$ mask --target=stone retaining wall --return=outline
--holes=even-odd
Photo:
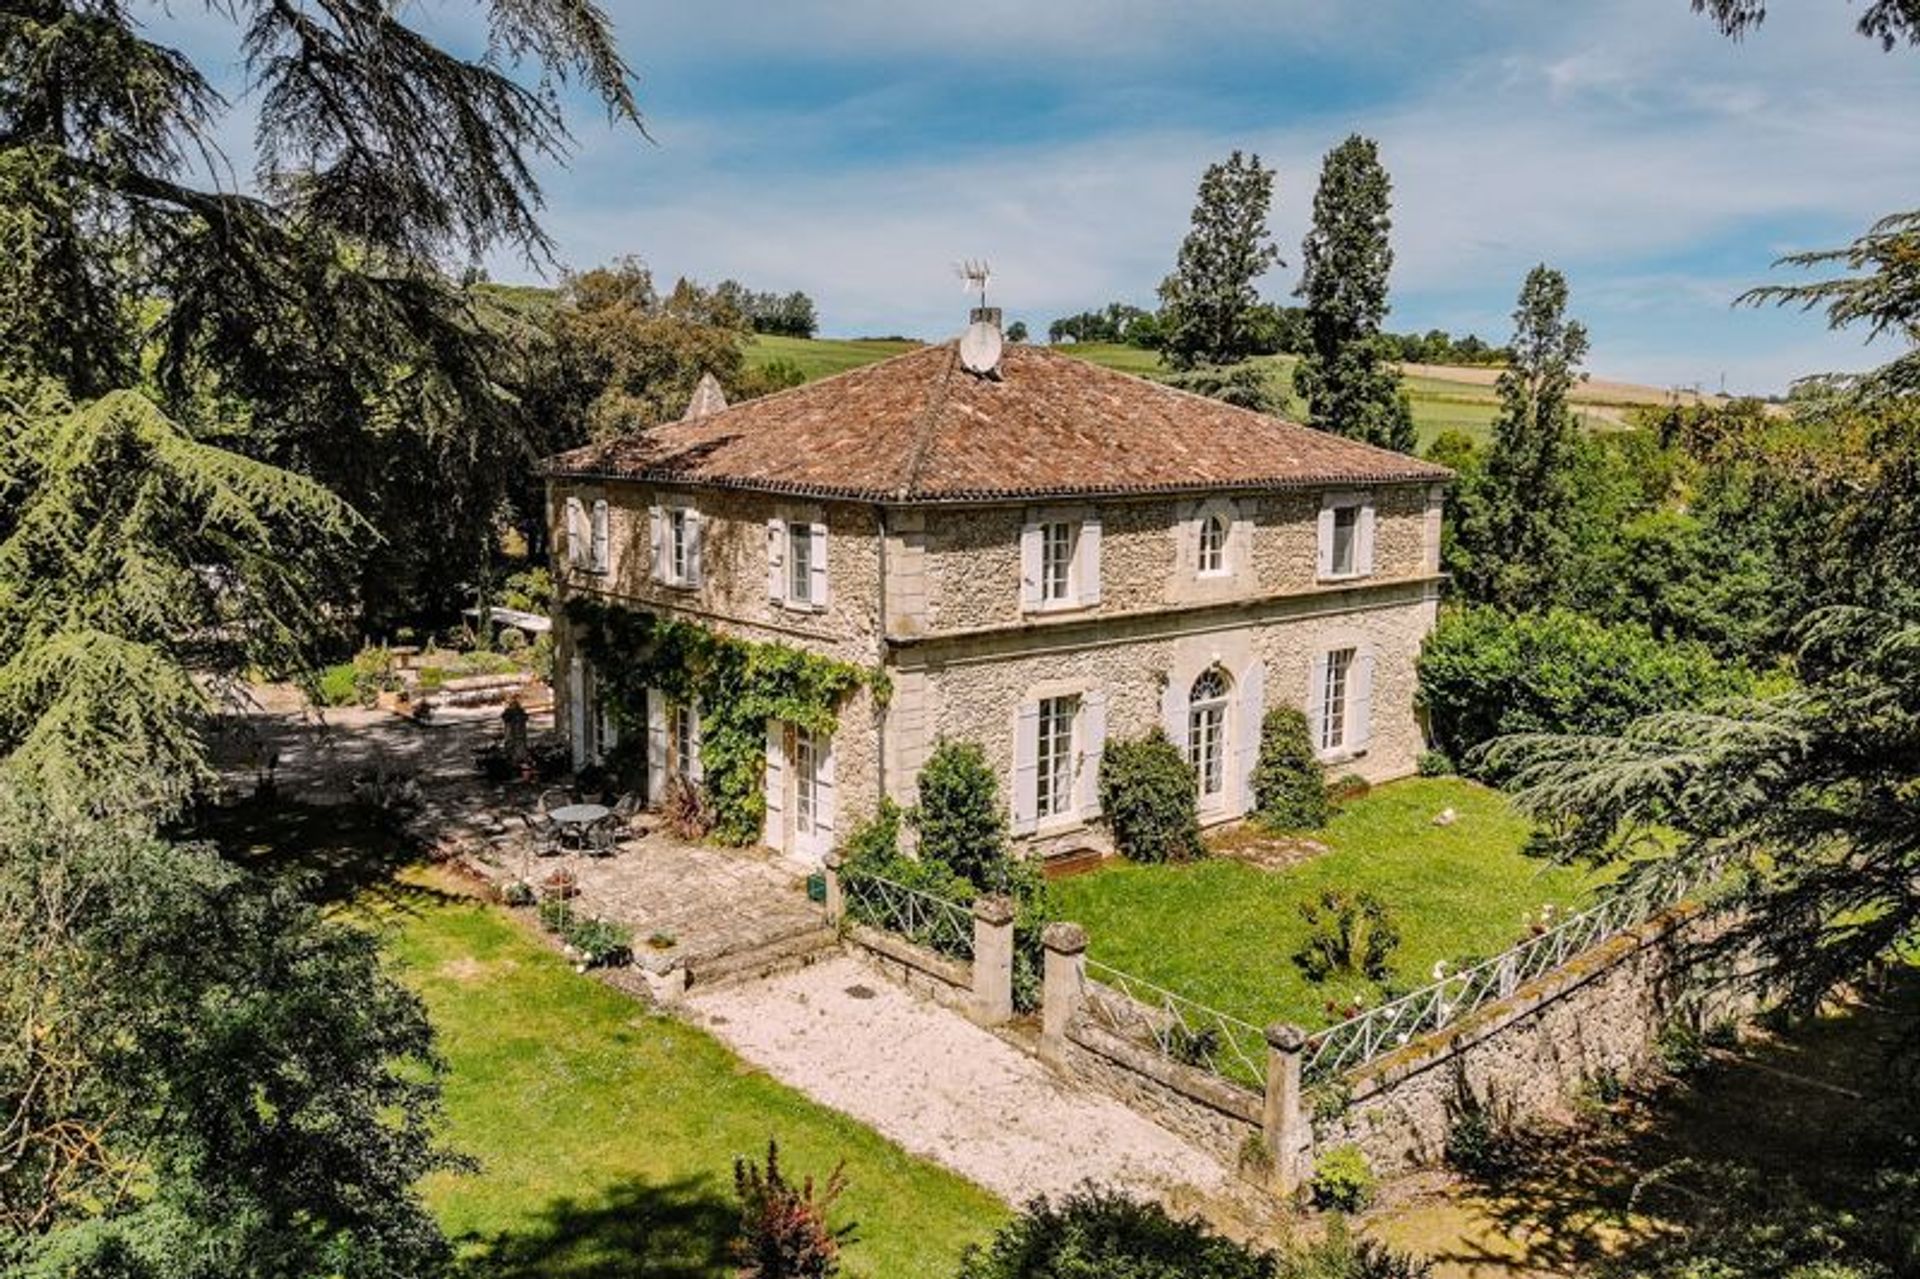
[[[1230,1085],[1206,1071],[1169,1060],[1156,1051],[1120,1037],[1082,1016],[1070,1023],[1058,1065],[1078,1081],[1106,1093],[1212,1153],[1230,1168],[1241,1163],[1251,1141],[1257,1141],[1261,1131],[1262,1099]]]
[[[969,1014],[973,1003],[973,978],[971,965],[917,945],[891,933],[861,923],[850,923],[845,933],[847,942],[858,949],[889,978],[907,989],[944,1007]]]
[[[1455,1024],[1374,1061],[1345,1077],[1352,1101],[1338,1120],[1312,1120],[1308,1103],[1301,1131],[1300,1166],[1307,1171],[1318,1154],[1343,1143],[1358,1144],[1378,1172],[1393,1174],[1442,1158],[1449,1129],[1462,1104],[1485,1107],[1492,1116],[1528,1119],[1563,1117],[1582,1082],[1605,1074],[1626,1077],[1649,1063],[1660,1028],[1677,1010],[1682,952],[1690,945],[1709,940],[1726,925],[1701,916],[1695,908],[1679,908],[1617,936]],[[1755,1002],[1728,989],[1717,989],[1707,1002],[1714,1015],[1750,1015]]]

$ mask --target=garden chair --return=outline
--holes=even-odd
[[[619,837],[624,827],[624,822],[612,813],[586,828],[585,837],[585,850],[593,856],[612,856],[617,850]]]
[[[622,831],[630,830],[643,808],[642,800],[636,792],[629,791],[621,794],[612,808],[613,823]]]
[[[539,799],[539,810],[544,816],[557,808],[568,806],[574,802],[572,794],[564,788],[550,788],[542,793]]]
[[[523,820],[527,826],[534,855],[542,857],[557,855],[562,851],[557,825],[545,817],[544,812],[540,815],[522,814]]]

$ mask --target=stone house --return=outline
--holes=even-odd
[[[942,737],[980,742],[1000,774],[1013,832],[1037,852],[1062,853],[1102,846],[1095,775],[1105,741],[1162,727],[1196,765],[1203,820],[1216,824],[1245,814],[1264,710],[1284,702],[1302,708],[1329,769],[1378,781],[1412,772],[1424,738],[1414,710],[1415,657],[1436,616],[1444,468],[1028,346],[1009,344],[988,372],[970,372],[948,342],[730,408],[705,391],[684,420],[549,459],[545,465],[560,601],[583,596],[696,624],[742,639],[791,645],[886,673],[886,697],[861,688],[842,704],[831,736],[769,723],[765,751],[766,845],[814,862],[886,796],[911,804],[918,767]],[[595,677],[564,622],[557,622],[556,681],[577,763],[598,758],[614,731],[596,710]],[[648,793],[658,798],[672,775],[700,778],[700,708],[648,696]]]

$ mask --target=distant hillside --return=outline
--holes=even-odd
[[[1404,369],[1422,449],[1444,430],[1462,430],[1480,441],[1486,438],[1498,407],[1493,386],[1500,370],[1481,366],[1407,365]],[[810,381],[910,350],[916,343],[873,339],[800,339],[760,336],[748,339],[747,358],[751,366],[783,361],[798,367]],[[1589,380],[1573,392],[1584,423],[1597,430],[1620,426],[1630,407],[1664,404],[1674,398],[1666,389],[1615,381]],[[1156,352],[1132,346],[1086,343],[1058,345],[1057,351],[1137,376],[1154,377],[1164,372]],[[1304,404],[1290,394],[1294,356],[1268,356],[1257,360],[1268,367],[1277,388],[1287,393],[1290,415],[1304,417]],[[1682,400],[1718,402],[1717,397],[1681,393]]]

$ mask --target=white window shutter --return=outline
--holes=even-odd
[[[686,770],[690,781],[697,784],[704,781],[704,770],[702,740],[702,718],[700,712],[699,703],[695,701],[688,704],[685,712],[689,718],[689,734],[691,757],[686,763]]]
[[[786,523],[779,519],[768,519],[767,526],[768,593],[770,603],[783,604],[786,598],[786,566],[785,555]]]
[[[1039,706],[1036,702],[1020,706],[1016,723],[1015,760],[1012,790],[1013,834],[1030,834],[1037,825],[1038,743]]]
[[[837,808],[836,787],[836,755],[833,738],[828,736],[816,739],[818,758],[816,769],[816,801],[815,824],[818,850],[822,855],[831,850],[835,842],[835,821]]]
[[[690,509],[685,514],[687,549],[686,559],[687,573],[685,585],[696,587],[701,586],[703,571],[704,520],[698,511]]]
[[[813,523],[809,528],[810,546],[810,596],[812,608],[816,611],[824,611],[828,604],[827,526],[823,523]]]
[[[1306,706],[1312,745],[1317,754],[1322,748],[1326,706],[1325,701],[1328,655],[1323,651],[1314,657],[1310,667],[1310,675]]]
[[[1102,525],[1099,516],[1092,516],[1083,522],[1078,545],[1079,573],[1080,578],[1079,603],[1086,605],[1098,604],[1101,599],[1101,557]]]
[[[1020,600],[1023,611],[1037,609],[1041,602],[1042,532],[1041,525],[1029,520],[1023,527],[1020,546]]]
[[[605,499],[595,501],[592,510],[591,535],[591,569],[602,574],[609,570],[609,507]]]
[[[1323,579],[1333,576],[1334,508],[1330,505],[1323,505],[1318,520],[1317,545],[1317,575]]]
[[[580,657],[574,656],[570,662],[568,672],[568,697],[570,713],[569,730],[572,763],[575,770],[584,767],[588,761],[588,719],[587,694],[584,663]]]
[[[1349,709],[1347,743],[1350,748],[1356,751],[1367,747],[1371,733],[1371,702],[1375,654],[1371,645],[1362,647],[1355,653],[1349,677]]]
[[[762,840],[768,847],[783,851],[785,844],[785,808],[787,761],[786,757],[784,724],[777,720],[768,720],[766,727],[765,777],[763,789],[766,811]]]
[[[1163,691],[1162,712],[1162,726],[1167,736],[1184,754],[1187,748],[1187,725],[1186,718],[1189,689],[1175,678],[1174,673],[1170,671]]]
[[[1240,676],[1235,769],[1241,797],[1240,812],[1249,812],[1254,808],[1253,780],[1263,733],[1265,665],[1255,659]]]
[[[619,715],[605,704],[603,695],[598,687],[600,681],[597,674],[594,679],[596,698],[599,704],[599,725],[598,734],[600,751],[603,758],[617,747],[619,742]]]
[[[665,522],[663,509],[657,504],[650,507],[650,578],[657,582],[665,581],[667,565],[665,551]]]
[[[646,693],[648,743],[647,750],[648,798],[654,804],[659,804],[665,798],[669,776],[668,732],[666,698],[660,690],[649,688]]]
[[[1372,500],[1368,500],[1360,508],[1356,524],[1355,568],[1358,575],[1367,575],[1374,572],[1375,506]]]
[[[1090,690],[1082,696],[1078,729],[1079,742],[1078,765],[1079,770],[1077,803],[1082,820],[1092,820],[1100,815],[1099,786],[1099,772],[1106,739],[1106,695],[1104,690]]]

